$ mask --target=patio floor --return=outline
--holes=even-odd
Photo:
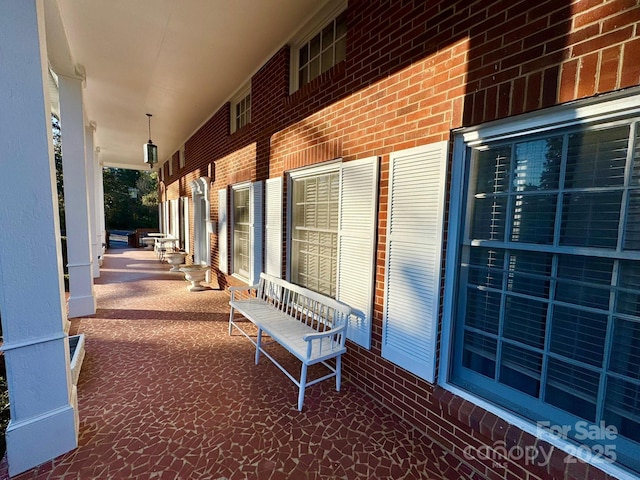
[[[252,346],[242,335],[228,336],[228,295],[215,289],[188,293],[182,274],[169,272],[169,265],[158,261],[153,252],[140,249],[110,249],[95,285],[98,305],[96,316],[73,321],[71,331],[86,334],[86,354],[78,385],[80,424],[79,448],[15,478],[24,479],[218,479],[479,479],[470,469],[363,394],[345,379],[341,393],[336,391],[332,380],[308,388],[303,413],[296,410],[297,389],[266,357],[255,367]],[[300,365],[283,351],[283,362],[296,373]],[[6,458],[0,470],[0,478],[7,478]]]

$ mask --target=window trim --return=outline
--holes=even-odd
[[[347,9],[348,0],[332,0],[313,15],[298,31],[291,39],[289,43],[290,49],[290,66],[289,70],[290,78],[290,95],[299,90],[298,78],[299,60],[298,52],[301,47],[307,43],[331,21],[337,17]]]
[[[232,97],[230,101],[231,106],[230,109],[230,133],[233,133],[242,129],[250,124],[251,122],[252,99],[250,97],[249,104],[249,118],[247,122],[238,129],[236,125],[237,121],[236,110],[238,104],[248,96],[251,95],[251,81],[249,80],[241,87],[238,90]]]
[[[454,347],[454,317],[457,306],[457,286],[459,277],[460,245],[463,240],[466,200],[466,160],[471,147],[492,141],[508,139],[577,125],[603,123],[640,115],[640,88],[634,88],[594,98],[573,102],[510,118],[453,131],[453,156],[449,194],[449,205],[445,278],[443,297],[443,319],[441,339],[440,364],[437,385],[499,417],[537,438],[541,439],[569,454],[573,455],[611,475],[627,479],[636,478],[618,464],[607,462],[584,449],[576,448],[576,444],[538,428],[532,421],[450,382],[454,361],[452,354]]]

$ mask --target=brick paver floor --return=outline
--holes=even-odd
[[[475,479],[468,468],[345,380],[341,392],[336,392],[332,380],[308,388],[303,412],[296,411],[297,388],[264,357],[258,366],[254,365],[252,345],[241,335],[228,336],[228,293],[214,289],[188,293],[182,274],[169,272],[169,266],[157,260],[153,252],[141,249],[113,249],[108,252],[95,287],[98,309],[94,317],[74,320],[72,329],[86,335],[86,354],[78,385],[80,424],[79,448],[15,478],[23,479],[433,479]],[[300,365],[282,351],[282,361],[296,373]],[[6,478],[6,458],[0,473]]]

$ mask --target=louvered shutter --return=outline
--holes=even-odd
[[[250,240],[250,284],[257,284],[262,270],[263,227],[263,181],[250,183],[249,192]]]
[[[382,356],[427,381],[433,382],[435,377],[436,339],[439,305],[440,279],[446,171],[447,142],[391,153],[390,160],[386,257],[383,321]]]
[[[282,177],[266,180],[265,187],[265,272],[276,277],[280,278],[282,269],[282,237],[283,233],[282,226],[282,202],[283,184]]]
[[[187,253],[191,253],[190,246],[190,221],[189,214],[190,216],[189,209],[189,197],[184,197],[183,209],[184,229],[185,234],[184,245],[184,249]]]
[[[353,313],[349,320],[347,335],[350,340],[368,349],[371,343],[372,306],[374,288],[376,224],[377,208],[378,162],[377,156],[365,159],[344,163],[341,170],[340,181],[340,203],[338,241],[337,299],[351,306]]]
[[[228,252],[227,231],[228,225],[227,202],[227,189],[218,190],[218,244],[219,270],[223,273],[228,273]]]

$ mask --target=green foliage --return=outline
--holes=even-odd
[[[153,172],[113,168],[104,168],[103,171],[106,230],[133,230],[137,228],[158,228],[157,173]],[[130,197],[130,188],[138,189],[135,198]]]
[[[65,209],[63,185],[62,150],[60,120],[55,114],[52,114],[52,128],[53,138],[54,154],[56,173],[56,179],[59,211],[60,227],[63,231],[65,228]]]

